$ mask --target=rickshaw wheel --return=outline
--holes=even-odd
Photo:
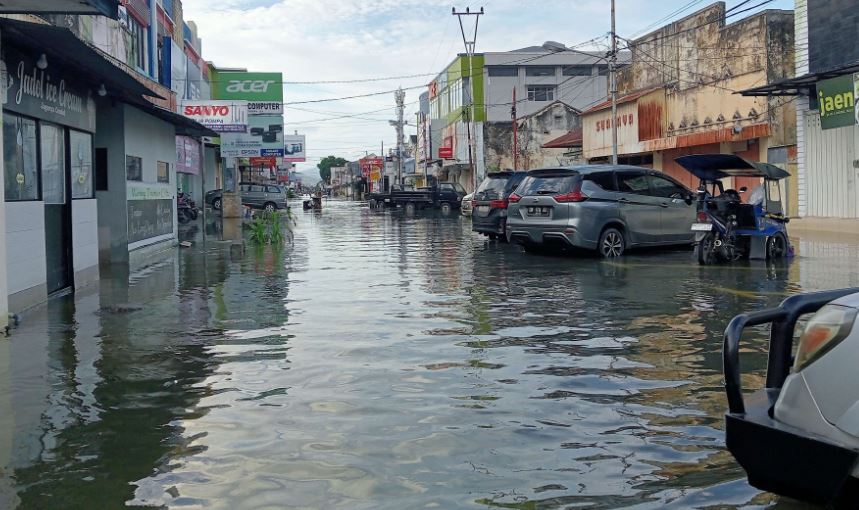
[[[769,238],[767,242],[767,260],[773,260],[784,257],[787,251],[787,244],[784,235],[780,233],[777,233]]]
[[[698,244],[696,247],[697,258],[700,265],[711,265],[715,260],[715,248],[714,244],[715,238],[712,234],[707,234]]]

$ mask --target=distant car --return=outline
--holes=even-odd
[[[288,193],[282,186],[270,184],[242,183],[238,186],[241,194],[242,205],[264,210],[269,211],[288,208]],[[222,207],[222,189],[216,189],[206,193],[205,198],[205,202],[211,206],[214,210],[220,210]]]
[[[596,250],[604,257],[619,257],[627,249],[635,246],[692,245],[695,237],[690,227],[697,217],[693,193],[678,182],[659,172],[640,167],[626,166],[592,165],[532,170],[509,198],[507,223],[508,239],[524,245],[529,250],[552,244],[563,247],[574,247]]]
[[[526,172],[515,172],[506,171],[491,173],[482,181],[473,195],[472,229],[493,239],[500,238],[506,240],[506,232],[508,201],[509,196],[518,186],[526,176]]]
[[[471,216],[472,212],[472,200],[475,193],[471,193],[466,195],[462,198],[460,207],[460,211],[463,216]]]

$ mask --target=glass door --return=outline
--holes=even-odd
[[[42,176],[42,194],[45,205],[45,222],[47,277],[47,290],[49,294],[64,290],[72,285],[71,204],[68,189],[69,185],[66,158],[65,130],[60,126],[40,122],[40,148]]]

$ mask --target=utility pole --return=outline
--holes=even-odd
[[[612,116],[611,120],[612,132],[612,164],[618,165],[618,142],[617,119],[617,82],[616,75],[617,53],[617,41],[615,23],[615,0],[611,0],[611,32],[612,44],[611,55],[609,63],[610,71],[610,87]]]
[[[516,87],[514,84],[512,96],[512,103],[513,103],[511,111],[512,116],[513,150],[513,168],[514,172],[518,170],[518,130],[517,107],[517,100]]]
[[[479,17],[484,14],[484,10],[482,6],[479,11],[471,12],[469,7],[466,7],[465,11],[457,11],[456,8],[452,8],[452,14],[457,16],[459,23],[468,61],[469,70],[468,74],[469,82],[469,106],[465,109],[469,113],[467,122],[469,153],[469,165],[471,169],[474,189],[477,187],[477,175],[474,160],[477,156],[472,131],[476,136],[476,129],[474,125],[475,110],[474,91],[473,60],[475,50],[477,34],[479,22]],[[467,38],[465,29],[462,21],[463,16],[475,16],[474,30],[471,39]]]
[[[397,107],[397,120],[396,124],[397,138],[397,184],[401,186],[403,183],[402,178],[404,146],[404,105],[405,93],[400,86],[395,93],[395,99]]]

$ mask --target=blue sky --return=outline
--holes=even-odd
[[[295,102],[356,95],[424,85],[464,48],[452,7],[486,8],[479,27],[477,51],[505,51],[553,40],[574,44],[605,35],[609,30],[609,0],[460,0],[460,4],[445,0],[183,0],[185,19],[196,21],[203,44],[203,57],[222,66],[246,67],[255,71],[282,71],[285,81],[314,81],[351,80],[421,74],[412,78],[349,84],[285,84],[285,102]],[[331,153],[352,159],[369,151],[378,153],[382,140],[389,148],[395,140],[394,130],[387,121],[394,118],[393,94],[358,99],[287,106],[285,116],[287,134],[297,130],[307,135],[309,161],[298,168],[312,175],[317,160]],[[617,0],[617,33],[629,39],[659,21],[658,27],[713,3],[709,0]],[[775,0],[765,8],[793,9],[793,0]],[[406,103],[417,101],[420,90],[407,91]],[[407,119],[417,109],[413,104],[407,108]],[[727,0],[729,9],[742,0]],[[763,0],[753,0],[743,6],[754,6]],[[345,115],[356,117],[331,119]],[[739,15],[743,17],[760,9]]]

